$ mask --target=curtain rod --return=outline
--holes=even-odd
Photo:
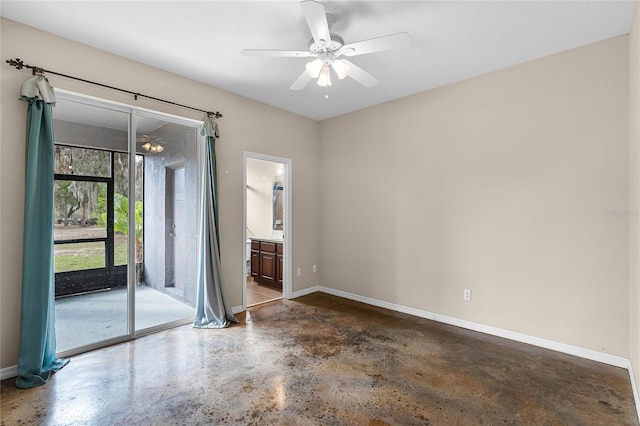
[[[220,118],[224,116],[219,111],[213,112],[185,105],[155,97],[135,92],[104,84],[64,74],[26,64],[21,59],[17,58],[4,61],[19,70],[25,68],[32,69],[33,75],[43,75],[43,73],[48,73],[83,82],[134,95],[134,99],[136,100],[141,97],[189,109],[205,113],[210,117]]]

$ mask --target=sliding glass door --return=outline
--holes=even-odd
[[[116,200],[128,195],[129,112],[68,101],[61,99],[54,110],[55,159],[54,178],[54,253],[57,349],[61,352],[128,335],[127,255],[128,251],[126,235],[116,232]]]
[[[136,330],[152,330],[161,325],[181,320],[186,317],[193,319],[196,294],[197,240],[198,203],[197,128],[160,119],[138,113],[136,141],[144,153],[144,214],[136,214],[136,228],[144,231],[144,251],[137,254],[137,273],[135,299],[135,318]]]
[[[197,197],[197,122],[137,110],[68,94],[59,95],[54,114],[55,155],[54,196],[54,248],[57,352],[69,354],[132,338],[138,333],[189,322],[193,319],[195,297]]]

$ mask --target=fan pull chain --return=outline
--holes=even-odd
[[[325,99],[329,99],[328,92],[328,86],[325,86]]]

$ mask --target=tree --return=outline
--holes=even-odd
[[[73,214],[81,209],[80,225],[85,226],[91,224],[97,202],[104,185],[93,182],[77,181],[56,181],[54,200],[56,211],[56,216],[64,218],[64,224],[68,225]],[[57,145],[55,145],[55,158],[54,173],[66,175],[109,176],[110,171],[110,153],[106,151]]]
[[[105,177],[113,177],[114,191],[127,197],[129,189],[129,154],[124,152],[112,152],[96,149],[56,145],[54,174]],[[65,224],[69,223],[71,218],[77,211],[81,211],[79,222],[83,226],[93,223],[94,217],[97,221],[106,210],[106,189],[105,184],[80,181],[69,181],[72,183],[60,183],[56,186],[55,199],[56,217],[64,219]],[[136,199],[142,200],[143,190],[142,186],[144,161],[142,156],[137,155],[135,164],[136,168]],[[111,156],[113,156],[113,170],[111,170]]]
[[[62,216],[65,226],[67,226],[70,218],[80,207],[80,204],[77,196],[77,192],[75,186],[77,182],[71,181],[55,181],[54,186],[54,203],[57,214],[58,217]]]

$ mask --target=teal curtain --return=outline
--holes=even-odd
[[[26,162],[23,247],[22,292],[19,354],[17,388],[29,388],[46,383],[51,375],[67,364],[68,360],[56,358],[54,295],[53,240],[53,200],[54,146],[52,107],[55,103],[55,96],[52,88],[43,76],[34,76],[23,85],[21,99],[28,102],[26,134]]]
[[[204,159],[201,163],[202,185],[200,219],[200,237],[199,246],[197,296],[196,312],[193,326],[197,328],[223,328],[238,322],[225,300],[223,293],[223,286],[220,257],[220,245],[218,233],[218,216],[216,192],[217,191],[216,172],[215,141],[219,136],[217,124],[212,118],[208,117],[204,122],[201,133],[204,137]]]

